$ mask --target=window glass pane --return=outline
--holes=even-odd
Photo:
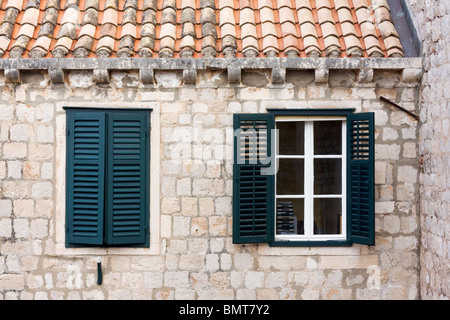
[[[314,159],[314,195],[338,194],[342,194],[342,165],[341,167],[342,159]]]
[[[278,159],[278,170],[276,178],[276,186],[278,195],[304,195],[304,159]]]
[[[304,155],[304,122],[300,121],[295,121],[291,122],[277,122],[277,126],[279,137],[279,147],[278,154],[283,155]]]
[[[314,121],[314,155],[338,155],[342,154],[342,121]]]
[[[304,234],[304,199],[277,199],[276,218],[276,228],[277,234]]]
[[[342,208],[341,204],[343,199],[316,198],[314,201],[314,234],[342,234]]]

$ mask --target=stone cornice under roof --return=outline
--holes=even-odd
[[[135,70],[139,72],[140,81],[144,84],[151,84],[155,82],[154,71],[182,71],[184,84],[196,84],[198,70],[220,70],[227,71],[229,83],[239,84],[241,79],[241,71],[246,70],[271,70],[271,84],[284,84],[287,70],[315,70],[315,82],[327,82],[330,70],[347,70],[356,72],[358,82],[373,82],[374,70],[388,70],[402,72],[401,81],[408,83],[415,83],[420,80],[422,73],[422,58],[306,58],[180,58],[176,59],[170,58],[58,58],[22,59],[0,59],[0,70],[4,70],[4,75],[7,82],[21,82],[21,73],[29,71],[47,71],[53,84],[63,83],[65,79],[65,73],[70,71],[85,70],[93,72],[94,82],[99,83],[109,83],[109,72],[114,71],[126,71]]]

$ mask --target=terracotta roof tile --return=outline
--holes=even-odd
[[[325,1],[316,1],[318,21],[319,22],[324,44],[325,48],[325,52],[326,56],[339,57],[341,49],[338,32],[335,25],[335,19],[332,12],[331,7],[326,3],[329,1]]]
[[[136,38],[136,25],[135,25],[131,23],[127,23],[124,25],[122,25],[121,35],[120,37],[121,39],[125,37],[130,36],[133,38]]]
[[[307,56],[319,56],[319,47],[318,42],[316,38],[311,36],[303,37],[304,49]]]
[[[385,7],[377,7],[374,11],[374,15],[378,23],[388,20],[392,19],[391,18],[389,9]]]
[[[19,12],[17,9],[13,8],[8,8],[5,13],[2,19],[0,27],[0,34],[1,36],[5,36],[10,39],[12,35],[15,21]]]
[[[0,49],[3,53],[4,52],[6,51],[8,46],[9,46],[10,40],[8,37],[4,36],[0,36]]]
[[[166,23],[162,25],[161,24],[160,37],[162,39],[163,39],[167,37],[172,38],[174,41],[176,38],[176,25],[171,23]]]
[[[366,0],[353,0],[353,3],[355,10],[359,10],[361,8],[368,8],[369,6],[368,1]]]
[[[382,49],[380,45],[380,41],[377,37],[373,36],[369,36],[364,38],[364,41],[367,52],[369,56],[378,57],[384,56],[383,55]]]
[[[62,21],[61,20],[61,25],[63,25],[67,23],[76,24],[78,16],[79,10],[80,12],[79,8],[71,6],[72,7],[69,7],[65,10]]]
[[[74,40],[69,37],[65,36],[59,38],[55,46],[54,52],[59,49],[63,50],[64,54],[66,54],[70,49]],[[55,53],[54,54],[55,56]]]
[[[156,26],[157,6],[156,0],[144,0],[142,7],[143,14],[142,15],[142,22],[140,35],[140,39],[138,47],[138,55],[142,57],[149,57],[153,56],[155,43]]]
[[[219,23],[222,41],[221,45],[222,51],[223,56],[228,57],[233,57],[236,55],[237,47],[237,36],[236,19],[233,0],[219,0]]]
[[[309,0],[296,0],[296,6],[298,19],[300,26],[301,34],[303,42],[305,55],[308,56],[320,56],[320,48],[318,40],[318,36],[315,19],[314,20],[313,11]]]
[[[351,9],[345,6],[339,8],[337,8],[338,20],[340,23],[347,22],[353,23],[353,19],[351,11]]]
[[[105,37],[111,37],[114,41],[115,39],[115,38],[117,27],[113,24],[107,23],[109,24],[103,24],[101,29],[100,36],[100,40]]]
[[[320,24],[322,35],[325,38],[332,36],[337,38],[338,37],[336,28],[334,22],[327,21]]]
[[[274,51],[276,53],[278,53],[278,41],[276,37],[272,35],[268,35],[263,38],[263,50],[264,54],[269,55],[271,51]]]
[[[102,23],[103,25],[107,24],[111,24],[115,26],[117,26],[118,17],[118,13],[117,9],[111,7],[106,9],[103,12]]]
[[[87,36],[94,38],[96,30],[96,26],[92,24],[86,24],[84,25],[83,25],[79,33],[78,37]]]
[[[346,22],[341,22],[340,25],[342,32],[342,33],[344,37],[350,35],[358,36],[357,35],[356,30],[351,22],[345,21]]]
[[[390,9],[390,8],[386,0],[372,0],[371,3],[372,1],[372,6],[375,8],[384,7],[388,9],[389,11]]]
[[[81,30],[79,31],[78,38],[74,48],[74,57],[87,57],[90,53],[92,49],[95,36],[97,30],[98,20],[98,1],[87,0],[85,3],[84,13],[83,17]]]
[[[4,58],[13,57],[18,58],[73,57],[247,57],[284,56],[361,57],[393,57],[404,56],[398,33],[392,21],[389,5],[385,0],[184,0],[9,0],[1,2],[0,11],[0,55]]]
[[[317,39],[318,38],[316,29],[315,24],[311,23],[304,23],[301,25],[301,29],[303,38],[309,37],[311,36]]]
[[[51,38],[50,37],[42,36],[37,39],[33,46],[33,48],[39,48],[44,50],[47,51],[50,46],[51,42]]]
[[[284,37],[291,35],[293,35],[295,36],[297,32],[295,25],[295,23],[290,21],[285,22],[281,23],[282,35]]]
[[[33,7],[28,7],[24,12],[24,14],[20,23],[20,24],[24,25],[25,24],[30,24],[34,26],[36,26],[38,21],[39,13],[39,8]]]
[[[23,0],[8,0],[6,7],[5,7],[6,9],[10,8],[14,8],[18,10],[21,10],[23,6]]]
[[[299,47],[297,38],[291,34],[284,37],[283,36],[283,41],[284,51],[286,55],[291,56],[297,56],[300,51],[298,48]]]
[[[304,7],[305,8],[309,8],[307,9],[312,10],[310,1],[308,0],[295,0],[297,10],[298,10]]]
[[[236,38],[236,29],[233,24],[228,23],[221,26],[221,33],[222,37],[228,36],[232,36],[232,37]]]
[[[398,34],[395,28],[395,27],[391,21],[384,21],[378,24],[381,34],[384,39],[390,36],[394,36],[398,38]]]
[[[87,10],[91,8],[92,9],[98,10],[99,8],[99,0],[87,0],[85,1],[84,10]]]
[[[262,7],[259,11],[260,17],[260,21],[261,23],[270,22],[273,24],[275,22],[273,9],[265,6],[266,7]]]
[[[335,21],[331,12],[331,9],[328,7],[322,7],[317,10],[318,19],[320,24],[327,22],[329,22],[334,23]]]
[[[113,9],[117,10],[118,8],[118,0],[105,0],[104,10],[106,10],[110,8]],[[73,0],[76,1],[78,0]]]
[[[228,23],[229,24],[230,24],[234,27],[236,23],[234,15],[234,11],[233,8],[227,7],[222,7],[224,8],[220,8],[220,12],[219,15],[220,19],[219,24],[221,26]]]

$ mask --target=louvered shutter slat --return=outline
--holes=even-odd
[[[235,139],[234,156],[233,211],[233,243],[258,243],[269,242],[273,240],[273,208],[274,202],[273,175],[267,174],[262,170],[269,168],[272,164],[270,161],[271,155],[266,147],[271,145],[271,129],[274,129],[273,117],[268,114],[235,114],[234,119]]]
[[[67,149],[67,171],[68,169],[67,182],[68,186],[67,191],[67,244],[76,245],[101,245],[103,241],[104,190],[104,176],[103,165],[104,161],[105,121],[105,117],[103,113],[83,112],[74,113],[68,112],[68,123],[69,131]]]
[[[347,116],[347,128],[348,144],[347,148],[348,166],[348,182],[348,202],[349,222],[348,229],[350,242],[370,245],[374,245],[375,239],[374,186],[374,113],[358,113]]]

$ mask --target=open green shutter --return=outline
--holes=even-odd
[[[72,112],[68,111],[67,116],[67,185],[67,196],[66,245],[102,245],[103,239],[104,195],[104,183],[105,125],[105,114],[95,112]]]
[[[347,194],[348,226],[349,240],[354,243],[373,245],[375,244],[375,229],[374,174],[374,113],[358,113],[347,116],[347,181],[348,189]]]
[[[108,116],[108,144],[107,171],[108,175],[107,184],[107,199],[106,203],[107,209],[106,223],[107,243],[111,245],[147,245],[148,239],[149,191],[149,112],[110,112]]]
[[[233,243],[258,243],[269,242],[273,240],[274,185],[274,174],[265,171],[275,165],[272,160],[271,147],[271,131],[274,127],[274,120],[272,114],[234,114],[234,134],[233,195]]]

